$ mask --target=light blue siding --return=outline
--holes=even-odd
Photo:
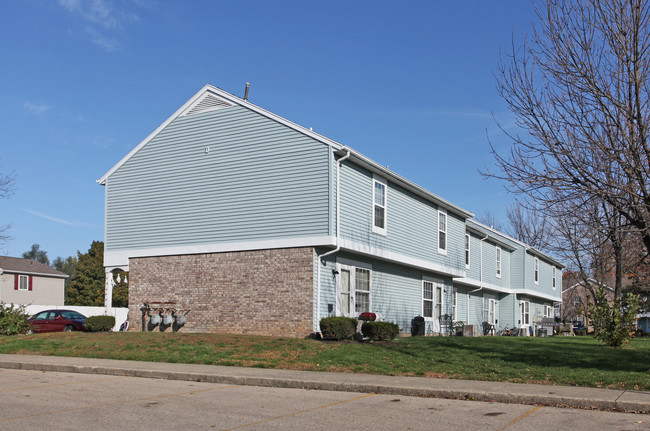
[[[329,235],[331,228],[330,222],[331,176],[329,164],[331,152],[328,146],[241,106],[195,115],[177,118],[113,173],[107,180],[106,250],[114,250],[204,244],[250,240]]]
[[[421,198],[388,181],[386,204],[386,236],[372,232],[373,201],[372,203],[373,182],[372,173],[345,161],[341,169],[341,236],[346,239],[404,255],[464,271],[464,243],[465,219],[452,213],[447,213],[447,255],[438,254],[438,207],[432,203]]]

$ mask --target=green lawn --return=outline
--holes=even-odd
[[[17,353],[187,363],[361,373],[422,376],[615,388],[650,391],[650,338],[635,338],[630,345],[615,349],[604,346],[591,337],[522,338],[514,337],[421,337],[397,339],[393,342],[369,343],[345,342],[327,342],[305,339],[209,334],[131,332],[127,333],[63,333],[5,337],[0,337],[0,353]]]

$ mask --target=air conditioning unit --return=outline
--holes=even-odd
[[[463,325],[463,330],[462,334],[463,336],[474,337],[478,336],[478,325],[474,324],[470,325]]]

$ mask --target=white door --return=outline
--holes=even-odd
[[[353,298],[351,294],[351,279],[350,270],[346,269],[341,269],[340,274],[340,314],[345,315],[349,315],[351,309],[354,309],[352,304]]]

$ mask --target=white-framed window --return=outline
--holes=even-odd
[[[436,284],[436,292],[435,313],[435,318],[439,320],[442,315],[442,309],[443,289],[441,284]]]
[[[25,290],[25,291],[29,290],[29,276],[25,275],[19,275],[18,278],[18,290]]]
[[[553,290],[556,290],[557,283],[556,274],[556,267],[552,267],[552,286]]]
[[[493,325],[497,324],[496,323],[496,312],[497,304],[495,299],[491,298],[483,297],[483,320]]]
[[[530,302],[528,301],[520,301],[519,305],[520,311],[520,317],[519,321],[520,325],[525,326],[531,325],[530,324]]]
[[[366,268],[350,265],[344,265],[337,265],[338,270],[337,285],[337,293],[338,297],[336,314],[340,315],[354,317],[363,312],[370,312],[372,307],[371,282],[371,278],[372,272],[370,267]]]
[[[501,278],[502,270],[502,249],[498,246],[496,246],[496,276],[497,278]]]
[[[426,318],[433,318],[434,302],[434,283],[430,281],[423,280],[422,285],[422,316]]]
[[[378,177],[373,177],[373,196],[372,225],[372,231],[382,235],[386,235],[387,229],[387,181]]]
[[[539,260],[536,256],[534,259],[534,282],[535,284],[539,284]]]
[[[544,305],[543,308],[543,317],[545,318],[549,318],[553,317],[552,312],[552,307],[549,305]]]
[[[361,268],[355,268],[355,313],[370,312],[370,270]]]
[[[441,210],[438,213],[438,253],[447,255],[447,213]]]
[[[452,309],[452,319],[454,322],[458,320],[457,317],[457,309],[458,293],[456,289],[453,289]]]
[[[466,233],[465,238],[465,265],[466,269],[470,269],[470,235]]]

